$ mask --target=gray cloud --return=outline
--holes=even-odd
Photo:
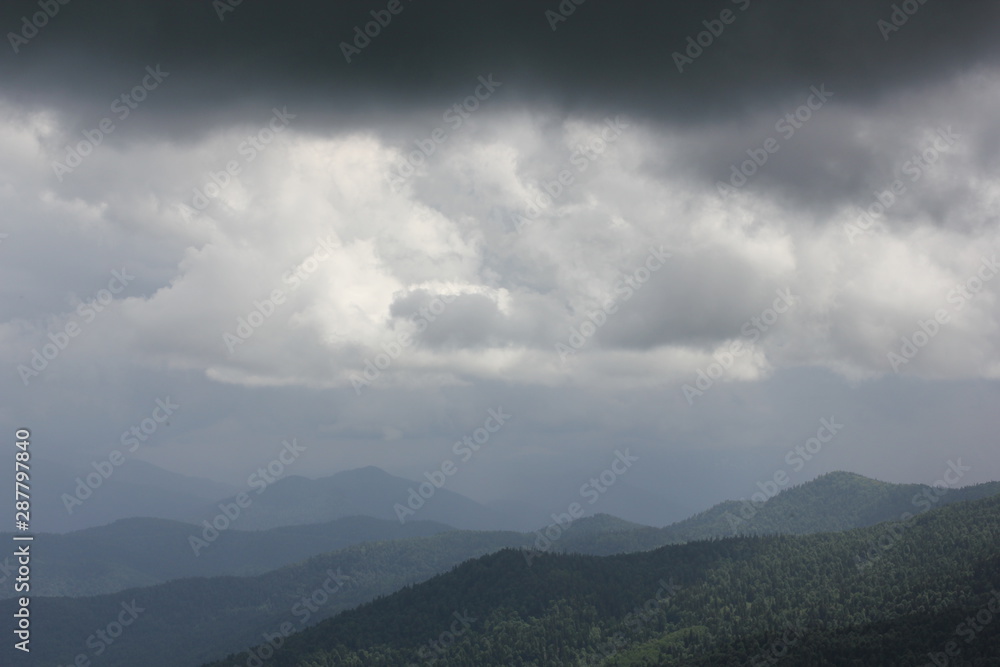
[[[986,404],[999,374],[997,283],[979,272],[997,252],[998,98],[1000,94],[995,3],[928,2],[885,40],[876,23],[893,13],[891,3],[718,2],[686,6],[589,0],[552,30],[545,13],[556,2],[403,2],[403,10],[347,64],[339,46],[381,6],[357,2],[242,3],[220,21],[210,2],[70,3],[0,64],[0,198],[5,211],[0,234],[0,350],[5,424],[34,420],[60,453],[101,454],[156,396],[174,394],[185,407],[144,458],[177,470],[193,465],[232,481],[232,462],[270,456],[274,441],[293,433],[316,441],[316,473],[373,463],[414,476],[498,400],[517,408],[517,427],[462,487],[499,498],[517,469],[573,477],[557,463],[570,450],[599,461],[608,443],[625,438],[665,470],[672,452],[779,448],[830,410],[853,418],[857,433],[828,464],[889,477],[905,451],[918,453],[903,479],[931,480],[943,451],[983,455],[980,436],[995,425]],[[736,18],[680,73],[672,57],[726,8]],[[746,348],[693,406],[681,391],[738,340]],[[113,105],[158,65],[169,74],[123,119]],[[745,331],[784,288],[796,295],[795,307],[752,337]],[[942,309],[948,318],[907,362],[894,368],[891,357]],[[105,118],[116,125],[66,174],[54,170]],[[412,338],[360,393],[351,382],[403,335]],[[489,73],[502,84],[457,123],[448,110],[467,100]],[[0,7],[0,25],[15,31],[38,4],[20,1]],[[659,247],[671,255],[640,287],[621,288]],[[56,340],[68,342],[25,382],[23,371]],[[721,197],[717,185],[750,160],[745,183]],[[792,125],[814,86],[834,94]],[[973,402],[958,424],[947,413],[953,392]],[[136,276],[102,303],[113,270]],[[859,209],[884,208],[862,229]],[[580,335],[587,340],[569,357],[559,351]],[[422,313],[444,296],[450,301],[431,319]],[[945,147],[937,138],[947,127],[958,139]],[[389,177],[408,165],[413,172],[399,184]],[[619,118],[621,133],[597,140]],[[508,471],[493,486],[487,469]],[[983,462],[983,479],[998,472]]]

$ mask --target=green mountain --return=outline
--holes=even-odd
[[[673,543],[735,535],[768,534],[804,534],[845,530],[897,519],[905,512],[916,513],[955,502],[989,497],[1000,493],[1000,481],[965,487],[943,489],[921,484],[895,484],[883,482],[852,473],[839,471],[826,474],[804,484],[784,490],[767,500],[765,494],[740,501],[728,501],[717,505],[706,511],[663,529]]]
[[[393,666],[432,661],[436,665],[674,665],[714,667],[729,665],[878,665],[882,667],[931,664],[1000,665],[1000,496],[942,506],[907,520],[841,532],[794,536],[749,536],[668,546],[649,552],[603,557],[543,553],[529,559],[527,552],[509,549],[467,562],[452,571],[337,616],[297,634],[276,637],[252,650],[275,667],[335,665]],[[248,665],[252,654],[243,652],[211,666]]]
[[[123,519],[109,525],[65,534],[40,534],[34,537],[33,595],[79,597],[112,593],[129,588],[149,586],[184,577],[259,574],[304,560],[309,557],[364,542],[426,536],[452,530],[448,525],[425,521],[400,522],[358,516],[334,520],[324,524],[292,526],[262,531],[225,530],[210,534],[205,527],[165,520],[145,518]],[[14,587],[4,586],[0,597],[15,597]],[[10,543],[11,534],[0,534],[0,539]]]
[[[150,586],[182,577],[259,574],[356,543],[432,535],[451,529],[440,523],[410,520],[402,524],[395,520],[356,516],[313,525],[296,525],[261,531],[223,530],[209,543],[205,527],[158,519],[125,519],[109,525],[61,535],[45,534],[36,535],[36,595],[77,597],[107,594],[130,588]],[[927,507],[1000,493],[1000,484],[995,483],[950,490],[940,497],[928,486],[887,484],[849,473],[832,473],[782,492],[761,507],[748,502],[727,501],[689,519],[661,529],[643,526],[603,514],[577,519],[565,530],[558,526],[544,527],[511,546],[535,547],[542,551],[606,555],[653,549],[668,544],[743,534],[803,534],[859,527],[899,517],[904,511],[917,512]],[[4,587],[0,597],[14,597],[13,588]],[[0,569],[9,569],[11,556],[7,556]],[[356,485],[365,475],[354,475]],[[0,540],[9,539],[10,534],[0,534]]]
[[[940,489],[922,484],[892,484],[845,472],[832,472],[801,485],[780,491],[768,499],[765,494],[740,501],[726,501],[692,517],[663,528],[640,526],[609,517],[596,525],[597,517],[576,520],[551,546],[546,548],[545,531],[538,531],[533,537],[535,545],[542,551],[562,551],[595,555],[608,555],[653,549],[665,545],[740,535],[803,534],[841,531],[899,519],[906,512],[917,514],[956,502],[989,497],[1000,493],[1000,481],[959,488]],[[598,525],[603,529],[595,531],[590,528]]]
[[[99,628],[100,618],[112,622],[121,604],[134,600],[147,611],[99,658],[104,665],[196,665],[261,641],[289,622],[296,632],[330,616],[447,571],[466,560],[507,549],[526,549],[518,554],[525,563],[542,562],[560,552],[599,555],[651,550],[714,526],[713,538],[732,536],[724,512],[741,504],[723,504],[692,520],[661,529],[642,526],[606,515],[575,519],[567,529],[554,524],[532,533],[449,531],[441,524],[385,522],[363,516],[316,526],[294,526],[257,532],[225,531],[194,560],[189,543],[191,525],[142,520],[62,536],[37,536],[35,594],[47,588],[76,595],[86,587],[117,593],[77,599],[33,597],[39,645],[35,655],[65,661],[81,653],[97,658],[87,641]],[[752,526],[769,507],[808,507],[795,518],[776,511],[775,515],[788,523],[778,529],[808,531],[831,514],[861,522],[882,514],[897,519],[906,505],[911,513],[924,515],[909,492],[920,491],[918,501],[931,487],[886,484],[838,472],[781,493],[749,520]],[[195,574],[190,568],[205,568],[196,574],[248,574],[271,563],[297,561],[340,540],[375,539],[386,534],[399,539],[409,530],[434,535],[355,545],[257,576],[175,579]],[[949,491],[928,507],[941,507],[960,498],[986,495],[996,484]],[[874,569],[879,559],[869,557],[874,548],[870,544],[857,552],[861,569]],[[171,580],[154,586],[124,590],[127,581],[142,585],[153,577]],[[314,595],[330,597],[310,611],[302,597]],[[338,579],[335,594],[322,591],[324,583]],[[858,487],[880,489],[865,497]],[[0,611],[6,612],[12,601],[0,601]],[[865,512],[859,497],[871,504]],[[50,537],[65,541],[45,542]]]
[[[261,641],[265,634],[277,632],[284,622],[299,630],[332,615],[446,571],[471,558],[524,544],[525,537],[522,533],[451,531],[431,536],[360,544],[319,556],[257,576],[178,579],[150,587],[130,589],[96,597],[32,597],[30,607],[32,622],[32,661],[38,665],[69,665],[81,654],[95,665],[127,667],[174,667],[199,664]],[[100,633],[116,623],[125,609],[122,605],[143,610],[130,623],[110,645],[103,641]],[[23,664],[11,641],[0,644],[0,665]],[[0,612],[10,619],[15,610],[15,600],[0,600]]]

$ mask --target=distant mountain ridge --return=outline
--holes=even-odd
[[[161,548],[163,536],[135,534],[135,529],[158,531],[157,522],[122,522],[109,531],[94,530],[58,538],[80,540],[77,554],[91,557],[63,565],[64,590],[73,590],[74,581],[96,571],[103,582],[116,585],[114,594],[82,598],[36,598],[41,627],[51,628],[52,660],[64,659],[81,638],[72,633],[86,629],[79,619],[110,612],[125,597],[149,606],[152,628],[142,633],[131,629],[115,653],[106,655],[105,664],[174,667],[197,664],[253,643],[293,615],[294,605],[337,571],[351,578],[323,608],[309,616],[311,622],[447,571],[466,560],[506,549],[517,549],[522,562],[569,552],[599,555],[649,551],[691,535],[704,535],[716,540],[733,534],[725,513],[743,505],[726,502],[688,520],[665,528],[646,527],[603,514],[577,519],[566,530],[526,532],[450,531],[440,524],[415,522],[409,529],[433,531],[433,535],[357,544],[256,576],[175,579],[155,586],[122,590],[121,581],[156,571],[162,576],[177,574],[177,548],[188,548],[185,539],[192,526],[167,523],[170,548]],[[849,473],[833,473],[777,494],[759,512],[774,503],[771,514],[758,514],[762,533],[778,528],[811,532],[828,527],[829,522],[866,522],[883,515],[895,521],[907,507],[915,514],[911,491],[926,498],[932,486],[888,484]],[[217,554],[213,567],[223,566],[229,557],[233,568],[262,567],[285,548],[307,551],[323,539],[353,538],[365,530],[377,532],[400,523],[356,516],[330,523],[338,528],[310,543],[317,526],[305,525],[259,532],[227,531],[201,557]],[[958,500],[997,495],[1000,482],[946,491],[930,509],[941,510]],[[531,553],[540,535],[554,536],[542,553]],[[268,545],[262,554],[240,554],[239,549],[254,548],[262,542]],[[100,557],[111,556],[110,567],[97,570]],[[130,541],[116,559],[108,553]],[[797,508],[797,516],[788,516],[787,507]],[[61,552],[63,548],[48,548],[49,554]],[[839,509],[832,518],[821,514]],[[841,533],[829,533],[830,540]]]
[[[324,523],[282,527],[261,531],[224,530],[211,543],[195,552],[191,545],[191,536],[201,536],[200,526],[161,519],[144,518],[124,519],[109,525],[65,534],[41,534],[35,536],[32,591],[35,595],[81,597],[111,593],[130,588],[151,586],[180,578],[222,576],[245,576],[265,573],[312,557],[360,543],[428,536],[455,530],[450,526],[430,521],[413,521],[406,524],[363,516],[352,516]],[[15,597],[13,587],[4,586],[0,597]],[[0,539],[9,539],[9,534],[0,534]]]
[[[32,597],[33,637],[32,664],[72,664],[73,656],[81,652],[100,619],[115,620],[123,602],[136,604],[144,612],[100,659],[100,665],[123,667],[176,667],[197,665],[260,641],[263,634],[276,632],[283,622],[299,629],[350,608],[447,571],[469,559],[524,544],[524,534],[512,532],[448,531],[425,537],[362,543],[327,553],[259,575],[244,577],[227,576],[180,578],[152,586],[120,590],[112,594],[87,597]],[[20,657],[9,641],[0,646],[0,665],[17,665]],[[0,609],[5,614],[14,614],[14,599],[2,599]]]
[[[396,477],[374,466],[340,472],[328,477],[312,479],[294,475],[282,477],[259,492],[255,489],[246,491],[251,503],[232,524],[242,530],[257,530],[286,526],[325,522],[344,517],[360,515],[404,523],[411,520],[436,521],[461,529],[484,530],[508,529],[513,522],[502,513],[445,488],[437,488],[429,483]],[[220,513],[218,503],[206,504],[197,512],[188,515],[187,520],[197,524]],[[221,501],[225,503],[234,503],[234,496]],[[419,487],[425,484],[422,495]]]
[[[964,487],[943,489],[923,484],[897,484],[879,481],[849,472],[835,471],[799,485],[782,490],[764,502],[744,501],[725,501],[689,518],[662,528],[620,525],[596,535],[575,531],[576,523],[558,540],[555,550],[604,555],[651,549],[670,544],[743,535],[785,534],[794,535],[841,531],[899,519],[905,514],[918,515],[930,509],[961,501],[978,499],[1000,494],[1000,481]]]
[[[140,460],[127,459],[118,466],[98,459],[96,464],[78,464],[39,458],[33,467],[32,484],[32,527],[36,532],[61,533],[110,524],[115,521],[139,516],[181,521],[207,503],[235,493],[235,487],[202,478],[178,474]]]
[[[855,473],[835,471],[823,475],[809,482],[783,490],[762,503],[753,500],[723,502],[699,514],[665,528],[674,538],[685,541],[740,534],[802,534],[840,531],[898,519],[905,513],[916,514],[955,502],[983,498],[1000,493],[1000,481],[955,488],[943,488],[922,484],[898,484],[879,481]]]
[[[195,554],[190,539],[200,539],[207,531],[205,524],[191,524],[159,519],[127,519],[105,526],[59,535],[37,534],[36,594],[73,597],[97,595],[194,576],[253,575],[362,542],[403,539],[433,535],[453,530],[453,526],[428,519],[435,514],[429,506],[427,514],[401,524],[397,519],[355,515],[313,524],[297,524],[262,530],[246,530],[255,523],[241,517]],[[927,485],[885,483],[851,473],[835,472],[783,491],[762,505],[728,500],[688,519],[663,528],[648,527],[603,514],[576,519],[566,528],[550,523],[505,544],[551,552],[609,555],[654,549],[669,544],[753,534],[803,534],[843,530],[899,519],[904,513],[919,514],[924,508],[1000,494],[1000,482],[947,490],[942,496]],[[331,485],[318,489],[337,492],[345,503],[333,508],[337,511],[384,505],[384,489],[364,487],[371,481],[400,480],[374,467],[336,474]],[[292,478],[289,484],[272,486],[260,499],[277,490],[276,507],[316,501],[312,479]],[[203,522],[221,514],[217,503],[206,508]]]
[[[506,550],[470,561],[447,573],[346,612],[299,633],[281,637],[280,650],[273,650],[274,641],[204,667],[246,664],[251,655],[270,655],[273,667],[336,664],[360,664],[386,667],[430,661],[440,665],[580,665],[708,667],[752,664],[900,666],[926,664],[995,665],[1000,651],[1000,564],[995,537],[1000,533],[1000,495],[933,508],[897,536],[898,544],[885,545],[873,569],[855,567],[856,559],[892,529],[886,523],[837,533],[787,536],[747,536],[666,546],[654,551],[598,558],[547,553],[527,564],[524,551]]]

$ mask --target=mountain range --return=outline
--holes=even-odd
[[[602,557],[546,553],[530,560],[523,550],[508,549],[464,563],[450,572],[341,614],[297,634],[275,635],[250,651],[213,663],[210,667],[241,664],[267,654],[270,665],[404,665],[431,661],[436,665],[651,665],[696,667],[779,664],[800,665],[997,665],[1000,654],[1000,496],[935,508],[911,521],[876,525],[842,532],[791,536],[747,536],[666,546],[653,551]]]
[[[844,530],[873,530],[898,523],[906,511],[920,519],[951,504],[997,496],[1000,484],[994,483],[940,491],[924,485],[890,484],[847,473],[832,473],[781,492],[763,504],[725,502],[687,520],[662,528],[642,526],[606,514],[553,522],[530,533],[452,530],[448,525],[423,520],[407,522],[360,516],[258,531],[225,530],[196,558],[189,542],[195,525],[161,520],[133,519],[65,535],[39,535],[36,542],[38,592],[60,597],[36,597],[32,603],[38,615],[39,656],[66,661],[87,649],[94,619],[113,618],[115,607],[133,602],[144,610],[143,617],[102,656],[103,663],[149,665],[195,665],[260,642],[288,623],[298,632],[321,620],[441,574],[473,558],[514,550],[528,567],[559,554],[609,555],[647,552],[686,542],[696,544],[763,539],[760,535],[844,534]],[[273,508],[291,507],[296,497],[292,493],[273,500]],[[858,549],[858,570],[869,564]],[[369,469],[362,474],[379,476]]]

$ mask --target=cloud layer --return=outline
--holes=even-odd
[[[730,399],[772,405],[791,388],[868,383],[891,393],[897,382],[928,382],[940,393],[994,382],[1000,374],[997,290],[1000,65],[995,44],[996,6],[973,2],[925,3],[891,31],[893,8],[865,3],[718,2],[677,9],[638,3],[584,2],[558,20],[537,3],[403,3],[347,63],[345,47],[381,7],[358,2],[236,6],[219,16],[211,3],[68,4],[0,63],[0,199],[6,212],[0,231],[0,353],[7,368],[8,417],[43,413],[46,401],[93,422],[126,420],[138,404],[124,394],[161,395],[157,387],[189,385],[203,419],[167,443],[185,453],[214,431],[220,434],[211,474],[224,475],[225,458],[238,451],[253,428],[226,422],[266,391],[331,397],[300,416],[299,427],[334,443],[322,466],[373,462],[359,451],[358,440],[413,443],[407,453],[380,451],[374,462],[405,469],[454,427],[432,405],[457,391],[491,404],[493,395],[539,397],[534,431],[522,432],[522,455],[566,448],[577,402],[599,407],[644,390],[664,396],[672,416],[657,427],[657,405],[627,411],[639,442],[680,436],[698,410],[725,413]],[[0,25],[21,26],[37,5],[17,2],[0,10]],[[780,412],[820,411],[806,389]],[[625,428],[613,409],[594,431],[610,435]],[[82,388],[105,382],[109,395],[103,405]],[[747,439],[738,428],[719,444],[736,447]],[[911,445],[890,438],[888,453]],[[990,422],[980,413],[970,435]],[[548,445],[550,428],[565,432]]]

